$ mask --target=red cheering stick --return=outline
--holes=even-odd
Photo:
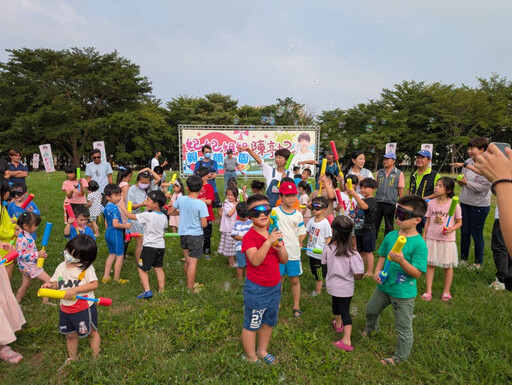
[[[66,205],[65,203],[65,209],[68,216],[68,218],[73,218],[74,220],[72,224],[75,229],[79,228],[78,227],[78,224],[73,210],[71,204],[67,203]]]
[[[339,171],[339,175],[343,178],[343,173],[339,163],[339,157],[337,151],[336,146],[334,141],[330,141],[331,149],[334,157],[338,166]]]
[[[35,195],[31,193],[28,196],[21,206],[21,209],[27,209],[28,206],[35,196]]]
[[[129,242],[132,238],[138,238],[143,236],[143,234],[139,233],[126,233],[125,236],[125,242]]]
[[[338,204],[341,208],[342,206],[345,212],[346,210],[345,204],[341,196],[341,193],[339,189],[335,189],[336,196],[337,198]]]
[[[18,253],[16,250],[12,250],[12,251],[5,255],[1,261],[0,259],[0,265],[4,263],[8,263],[12,261],[17,258],[19,254]]]

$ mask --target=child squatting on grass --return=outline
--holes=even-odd
[[[247,361],[258,362],[258,357],[271,366],[277,359],[267,351],[273,328],[277,324],[281,289],[279,264],[286,264],[288,260],[288,255],[283,242],[278,240],[284,235],[275,229],[270,235],[268,232],[269,216],[272,209],[268,199],[265,195],[256,194],[248,198],[248,214],[254,225],[245,235],[242,242],[242,253],[245,253],[247,260],[247,275],[244,287],[244,319],[241,337]],[[256,334],[258,334],[258,346],[256,350]]]

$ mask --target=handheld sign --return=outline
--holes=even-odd
[[[27,209],[28,206],[35,196],[35,195],[31,193],[28,196],[21,206],[21,209]]]
[[[72,224],[75,229],[79,228],[78,227],[78,224],[73,210],[71,204],[67,203],[66,205],[65,203],[65,209],[68,216],[68,218],[73,218],[74,220]]]
[[[67,291],[42,288],[38,290],[37,297],[44,297],[58,299],[64,299],[66,292]],[[79,299],[96,302],[99,306],[109,306],[113,303],[111,298],[98,297],[100,298],[91,298],[77,295],[72,298],[72,300]]]
[[[43,237],[41,245],[42,246],[42,250],[45,250],[45,247],[48,245],[51,232],[53,225],[53,223],[49,222],[47,222],[45,226]],[[38,257],[37,262],[37,267],[43,268],[44,264],[45,258]]]
[[[398,253],[402,251],[403,247],[407,241],[406,237],[402,236],[399,236],[391,250],[391,252]],[[391,261],[389,254],[386,259],[385,264],[383,270],[379,273],[379,277],[381,281],[382,284],[387,280],[388,276],[388,271]]]

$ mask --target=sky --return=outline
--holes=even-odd
[[[101,54],[117,50],[119,54],[140,66],[141,73],[151,81],[154,96],[165,103],[181,95],[200,97],[213,92],[229,95],[241,105],[263,106],[275,103],[276,99],[290,97],[306,106],[309,112],[317,114],[323,110],[344,109],[379,97],[381,91],[405,80],[476,86],[478,77],[489,78],[493,72],[512,80],[511,1],[506,0],[352,1],[298,1],[190,0],[185,1],[41,0],[0,0],[0,63],[10,59],[6,49],[29,48],[49,48],[57,50],[75,47],[95,47]]]

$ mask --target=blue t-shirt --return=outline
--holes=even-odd
[[[33,208],[32,212],[35,214],[40,215],[40,212],[36,204],[32,201],[33,202],[30,202],[26,209],[22,209],[21,207],[16,205],[15,202],[10,202],[7,208],[9,216],[12,218],[14,217],[19,218],[20,214],[26,211],[28,211],[28,208]],[[36,239],[36,232],[30,234],[35,241]]]
[[[77,229],[73,226],[71,226],[70,230],[70,234],[65,236],[66,239],[70,240],[74,238],[79,234],[83,234],[87,235],[91,237],[96,241],[96,239],[93,232],[91,228],[87,226],[85,227],[84,231],[77,231]]]
[[[113,219],[117,219],[119,224],[123,223],[119,209],[116,205],[110,202],[107,204],[104,209],[104,213],[105,219],[107,223],[107,228],[114,228],[113,223]],[[119,229],[117,229],[121,231],[123,230]]]
[[[218,173],[218,165],[216,161],[212,159],[211,160],[207,162],[202,159],[197,162],[195,166],[194,170],[196,170],[200,167],[204,167],[208,168],[210,173]],[[215,193],[217,193],[218,192],[215,179],[211,179],[206,181],[213,187]]]
[[[207,206],[203,201],[185,196],[181,196],[173,203],[173,207],[179,210],[179,216],[180,220],[179,222],[178,233],[180,236],[185,235],[190,235],[194,236],[203,235],[203,228],[201,224],[201,218],[206,218],[209,216]]]

